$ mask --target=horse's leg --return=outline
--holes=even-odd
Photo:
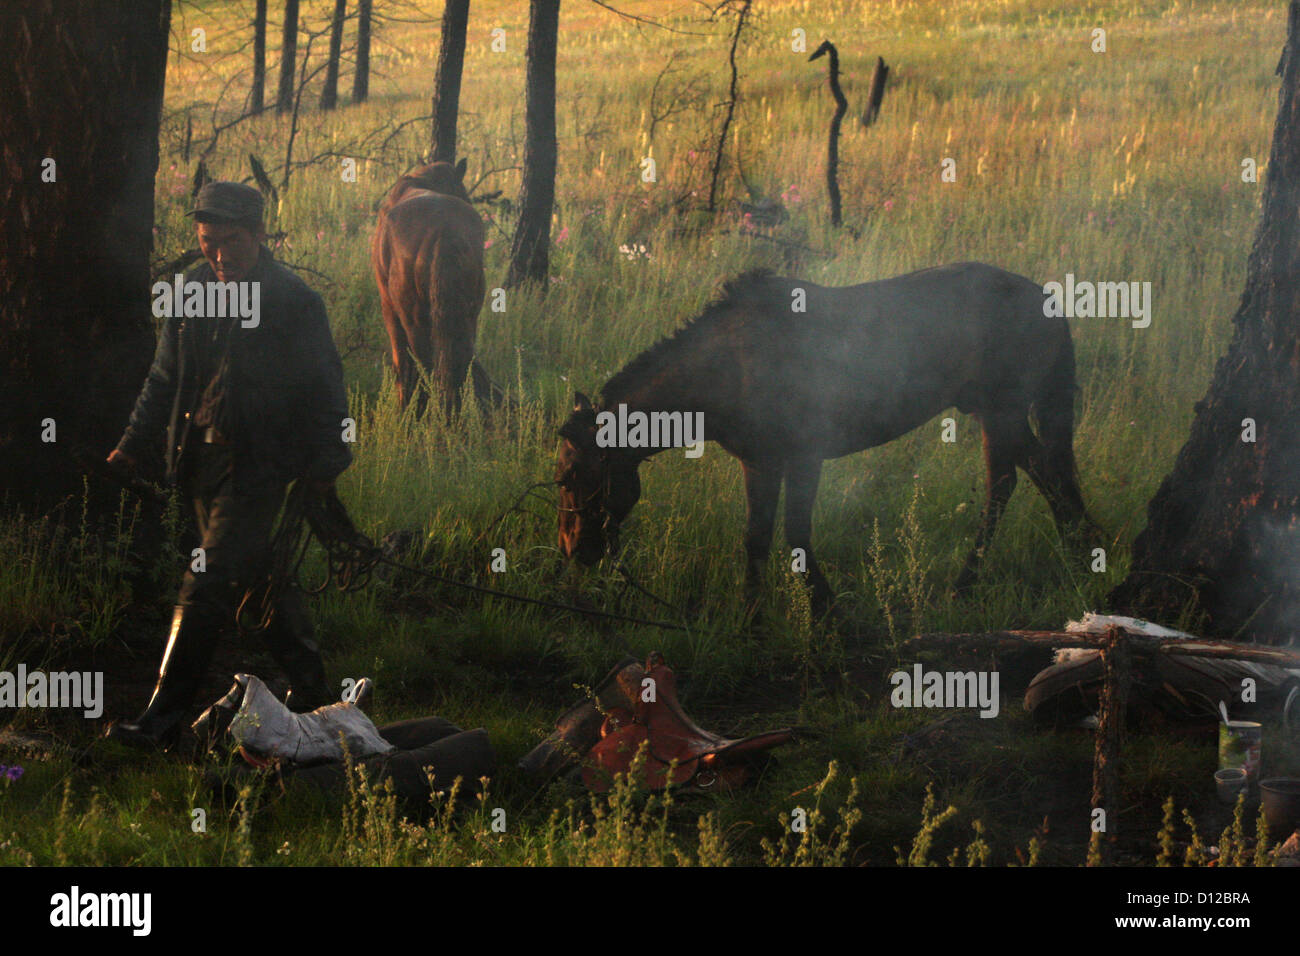
[[[782,477],[782,468],[780,462],[767,461],[759,462],[743,461],[742,465],[745,479],[747,502],[747,527],[745,537],[746,563],[745,589],[747,601],[752,605],[756,603],[770,550],[776,511]]]
[[[1016,463],[1022,457],[1020,424],[1024,422],[1024,413],[998,412],[979,416],[981,422],[986,468],[987,490],[986,503],[974,545],[954,586],[958,592],[969,589],[975,582],[985,549],[991,540],[1008,501],[1017,484]]]
[[[1089,521],[1080,490],[1071,469],[1065,473],[1051,460],[1048,450],[1030,430],[1027,423],[1024,427],[1023,454],[1020,464],[1047,502],[1059,531],[1064,539],[1086,525]]]
[[[818,488],[823,463],[819,457],[802,457],[788,461],[785,468],[785,483],[786,491],[784,521],[786,542],[790,549],[802,549],[805,557],[807,579],[812,589],[812,604],[814,612],[819,615],[828,611],[832,596],[830,588],[815,559],[811,543],[813,506]]]

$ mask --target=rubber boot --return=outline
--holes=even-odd
[[[313,639],[314,630],[300,595],[297,591],[288,591],[281,597],[265,636],[268,648],[273,658],[289,679],[291,689],[285,701],[286,706],[295,713],[303,713],[340,701],[340,696],[327,683],[319,649]]]
[[[220,632],[220,619],[206,609],[195,606],[176,606],[166,649],[160,667],[158,682],[148,706],[134,721],[118,721],[105,732],[108,738],[135,746],[159,748],[171,743],[187,717],[187,713],[211,660]]]

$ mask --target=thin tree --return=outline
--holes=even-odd
[[[1273,643],[1294,634],[1300,608],[1300,385],[1300,123],[1300,3],[1290,3],[1287,41],[1277,70],[1281,77],[1278,111],[1263,193],[1262,216],[1248,261],[1245,289],[1233,320],[1235,332],[1226,354],[1219,360],[1207,395],[1197,404],[1191,434],[1148,508],[1148,524],[1135,542],[1130,573],[1111,595],[1113,606],[1153,619],[1175,620],[1189,605],[1204,616],[1196,625],[1209,634]]]
[[[71,493],[80,496],[82,485],[69,452],[80,447],[102,459],[118,440],[152,359],[154,338],[150,312],[150,264],[160,121],[170,25],[170,0],[107,4],[91,0],[50,0],[39,4],[5,4],[0,13],[0,103],[0,203],[7,214],[0,218],[0,502],[32,512]]]
[[[730,76],[729,94],[725,114],[716,149],[710,182],[708,208],[712,213],[716,208],[717,189],[722,166],[725,146],[739,96],[739,80],[736,56],[741,36],[751,5],[751,0],[742,0],[738,7],[736,25],[733,32],[729,54]],[[729,0],[715,8],[715,15],[733,4]]]
[[[346,0],[336,0],[332,20],[325,80],[319,105],[320,110],[333,110],[337,104],[337,93],[343,31],[346,15]]]
[[[299,7],[299,0],[285,0],[284,19],[282,33],[281,56],[276,113],[283,113],[292,109],[294,97],[294,85]]]
[[[441,43],[437,67],[436,84],[432,102],[432,160],[453,163],[456,156],[458,109],[466,42],[470,0],[446,0],[443,17]]]
[[[357,104],[367,101],[368,96],[368,87],[370,64],[370,54],[372,23],[372,0],[358,0],[358,26],[354,80],[352,94],[352,103]]]
[[[253,79],[250,94],[250,112],[254,114],[261,113],[264,108],[265,88],[266,52],[267,0],[256,0],[254,24]]]
[[[554,192],[557,163],[556,114],[556,67],[560,0],[532,0],[527,54],[526,131],[523,182],[520,203],[520,216],[513,239],[507,286],[514,286],[530,279],[545,283],[549,273],[550,228],[554,202]]]
[[[815,60],[829,53],[829,67],[828,82],[836,107],[830,123],[828,139],[826,174],[828,192],[831,206],[831,222],[834,227],[841,226],[841,196],[838,181],[838,143],[842,121],[848,105],[839,81],[839,63],[837,49],[829,40],[825,40],[810,57],[810,61]]]

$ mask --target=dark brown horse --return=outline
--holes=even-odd
[[[638,464],[662,448],[612,446],[609,412],[701,413],[704,435],[741,460],[749,509],[745,537],[747,594],[754,596],[769,554],[779,490],[785,481],[785,534],[789,547],[803,549],[815,607],[826,608],[832,593],[813,556],[810,521],[823,461],[889,442],[953,406],[976,417],[982,426],[988,487],[981,525],[956,587],[969,587],[1022,468],[1044,495],[1061,530],[1090,525],[1078,484],[1073,449],[1074,354],[1066,319],[1045,317],[1043,288],[1030,280],[981,263],[961,263],[839,289],[753,271],[731,281],[697,319],[637,357],[605,383],[599,409],[580,393],[564,426],[556,476],[560,488],[559,545],[565,555],[590,566],[617,549],[619,526],[640,496]],[[1037,419],[1038,435],[1029,426],[1030,411]]]
[[[442,162],[419,167],[398,179],[381,206],[371,251],[384,319],[391,342],[391,363],[396,375],[399,400],[403,407],[416,395],[417,413],[422,413],[427,399],[419,385],[419,366],[428,372],[441,390],[447,410],[458,409],[461,388],[474,363],[478,314],[485,296],[483,221],[470,202],[462,181],[465,160],[455,166]],[[484,389],[486,376],[474,366],[476,393]]]

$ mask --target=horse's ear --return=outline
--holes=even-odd
[[[455,168],[458,178],[463,179],[467,168],[467,158],[463,158],[456,164]]]
[[[574,412],[583,412],[592,410],[592,406],[590,401],[586,395],[578,391],[575,396]]]

